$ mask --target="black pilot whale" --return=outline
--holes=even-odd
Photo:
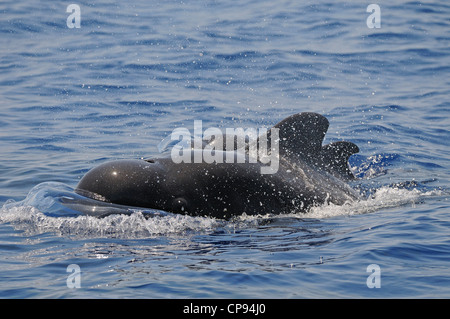
[[[175,163],[171,157],[142,160],[119,160],[105,163],[88,171],[78,184],[75,191],[84,196],[107,203],[161,210],[168,212],[200,216],[209,216],[217,218],[229,218],[237,215],[276,214],[307,211],[310,207],[328,202],[339,205],[359,199],[359,194],[345,183],[354,178],[348,163],[349,157],[360,150],[352,142],[340,141],[321,146],[330,122],[323,116],[315,113],[300,113],[288,117],[274,126],[277,130],[279,138],[278,170],[272,174],[261,174],[261,167],[266,165],[259,161],[255,162],[191,163]],[[234,150],[245,155],[248,150]],[[193,148],[192,152],[202,151]]]

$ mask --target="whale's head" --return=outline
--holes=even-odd
[[[80,181],[75,190],[77,193],[93,199],[109,203],[137,207],[153,208],[178,213],[184,213],[188,212],[193,208],[192,201],[188,193],[182,189],[181,185],[175,186],[175,182],[167,170],[167,168],[158,161],[150,160],[119,160],[102,164],[90,170]]]

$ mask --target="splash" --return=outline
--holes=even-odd
[[[16,206],[8,208],[2,208],[0,215],[0,223],[10,223],[17,229],[29,234],[52,232],[62,236],[71,236],[87,238],[94,237],[137,238],[141,238],[171,234],[177,234],[189,232],[203,232],[212,230],[217,226],[218,222],[213,219],[186,216],[182,215],[166,216],[160,216],[152,218],[145,218],[144,214],[137,212],[130,215],[116,214],[111,215],[101,218],[90,216],[66,217],[54,217],[48,216],[34,207],[30,206]]]
[[[153,210],[140,209],[129,207],[107,206],[109,205],[98,206],[98,202],[83,197],[75,193],[71,187],[61,183],[50,182],[39,184],[31,190],[26,198],[19,202],[9,201],[4,204],[0,212],[0,223],[10,223],[17,229],[30,233],[54,232],[62,236],[70,235],[81,237],[105,237],[138,238],[149,237],[164,234],[208,231],[216,228],[219,221],[209,218],[194,217],[169,213]],[[102,218],[87,215],[83,213],[94,209],[104,215],[109,209],[109,214]]]
[[[315,218],[320,219],[371,213],[376,211],[409,205],[414,206],[422,201],[427,197],[442,195],[443,190],[421,190],[397,185],[383,186],[377,189],[369,196],[363,199],[340,206],[329,203],[321,206],[313,207],[308,213],[295,213],[280,215],[239,216],[229,221],[219,220],[207,217],[197,217],[154,211],[134,209],[123,210],[118,214],[114,212],[106,217],[100,218],[83,214],[65,206],[63,202],[69,199],[75,201],[77,196],[69,186],[59,183],[42,183],[32,189],[26,199],[19,202],[9,201],[5,203],[0,211],[0,223],[8,223],[17,229],[29,234],[51,232],[63,236],[73,236],[79,238],[103,237],[126,238],[143,238],[163,235],[213,232],[219,229],[226,231],[232,231],[238,228],[255,227],[274,219],[290,218],[301,219]],[[88,202],[82,202],[81,205],[89,206],[93,204]]]
[[[420,202],[426,197],[440,195],[440,191],[433,191],[423,192],[415,188],[411,189],[389,186],[384,186],[375,190],[374,193],[366,198],[340,206],[330,203],[318,207],[314,207],[305,215],[308,217],[321,219],[339,216],[347,216],[363,214],[375,212],[380,210],[399,207],[407,205],[414,206]]]

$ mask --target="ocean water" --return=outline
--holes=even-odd
[[[450,298],[450,164],[450,5],[445,1],[378,1],[380,15],[366,21],[372,13],[366,10],[371,1],[263,1],[245,0],[237,2],[213,1],[78,1],[80,28],[72,27],[66,1],[4,1],[0,6],[0,298]],[[291,114],[305,111],[320,112],[331,121],[326,141],[348,140],[358,144],[360,152],[349,159],[358,180],[351,184],[361,192],[362,200],[343,206],[323,205],[303,214],[243,216],[228,221],[161,213],[147,220],[139,210],[130,215],[112,215],[102,219],[65,214],[61,199],[76,198],[74,187],[89,169],[110,160],[159,156],[158,144],[177,127],[193,128],[193,120],[203,120],[203,127],[269,127]],[[381,27],[369,27],[379,20]]]

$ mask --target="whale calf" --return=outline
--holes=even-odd
[[[261,174],[261,168],[267,164],[260,161],[234,161],[223,155],[223,161],[210,163],[178,162],[169,157],[128,160],[118,160],[104,163],[88,171],[74,190],[79,194],[94,200],[114,204],[160,210],[167,212],[197,216],[207,216],[224,219],[243,214],[251,215],[278,214],[296,212],[305,212],[310,208],[327,202],[339,205],[359,199],[359,194],[346,183],[354,178],[348,163],[349,156],[360,151],[355,144],[345,141],[340,141],[322,145],[329,123],[325,117],[319,114],[307,112],[291,115],[274,126],[278,133],[277,170],[270,174]],[[234,148],[236,156],[249,157],[249,144],[246,148]],[[190,149],[193,157],[204,149]],[[217,139],[213,139],[208,145],[213,145]],[[269,140],[273,130],[268,131]],[[215,156],[219,155],[220,150],[216,150]]]

